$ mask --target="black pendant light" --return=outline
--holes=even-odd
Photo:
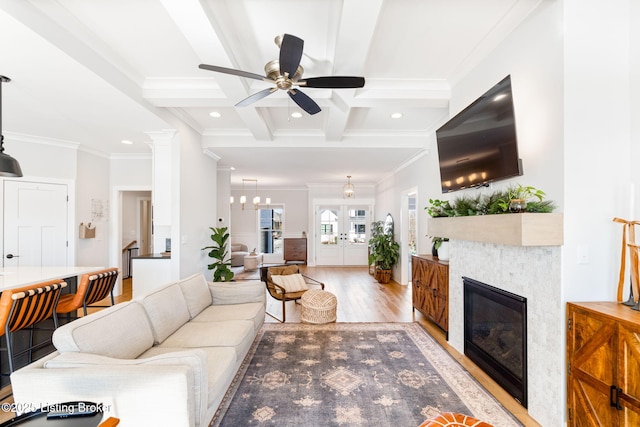
[[[4,153],[4,136],[2,133],[2,83],[10,82],[10,78],[0,75],[0,176],[11,177],[22,177],[23,175],[21,168],[17,160],[9,155]]]

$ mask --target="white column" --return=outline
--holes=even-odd
[[[167,130],[156,132],[146,132],[151,139],[152,157],[152,195],[153,215],[154,237],[153,241],[155,253],[164,252],[166,247],[166,239],[171,238],[173,220],[172,215],[172,208],[174,196],[172,189],[174,180],[177,179],[177,175],[179,171],[178,164],[173,161],[174,146],[176,143],[176,130]],[[174,242],[176,245],[180,242]]]

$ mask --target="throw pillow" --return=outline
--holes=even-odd
[[[284,288],[287,293],[297,292],[307,290],[308,286],[305,281],[301,274],[290,274],[288,275],[272,275],[271,278],[274,283]]]

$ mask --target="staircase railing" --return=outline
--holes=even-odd
[[[123,263],[122,261],[123,271],[122,278],[127,279],[132,277],[132,257],[137,256],[139,248],[135,246],[138,242],[135,240],[133,240],[122,249]]]

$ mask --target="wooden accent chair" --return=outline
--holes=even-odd
[[[312,286],[318,286],[324,291],[324,283],[318,281],[300,273],[298,265],[286,265],[282,266],[275,266],[261,267],[260,273],[261,279],[266,285],[267,291],[271,297],[282,302],[282,319],[268,312],[265,313],[282,323],[286,321],[286,308],[285,303],[288,301],[294,301],[297,303],[305,292]],[[276,284],[271,276],[288,276],[298,275],[300,280],[303,280],[304,283],[292,290],[292,288],[287,289],[284,284]]]
[[[29,352],[29,364],[32,360],[33,342],[33,326],[40,321],[53,317],[55,327],[58,328],[58,321],[55,309],[62,289],[68,285],[64,280],[57,279],[18,288],[3,290],[0,297],[0,336],[5,335],[7,347],[0,350],[7,350],[10,372],[14,373],[14,357],[25,352]],[[12,332],[30,328],[30,337],[29,348],[16,354],[13,351]]]
[[[109,307],[107,306],[97,306],[93,304],[104,299],[110,295],[111,297],[111,305],[114,305],[114,298],[113,293],[119,272],[117,268],[109,268],[102,270],[83,274],[75,294],[68,294],[62,295],[56,309],[57,314],[70,314],[82,308],[85,316],[87,315],[87,308],[91,305],[94,307]]]

